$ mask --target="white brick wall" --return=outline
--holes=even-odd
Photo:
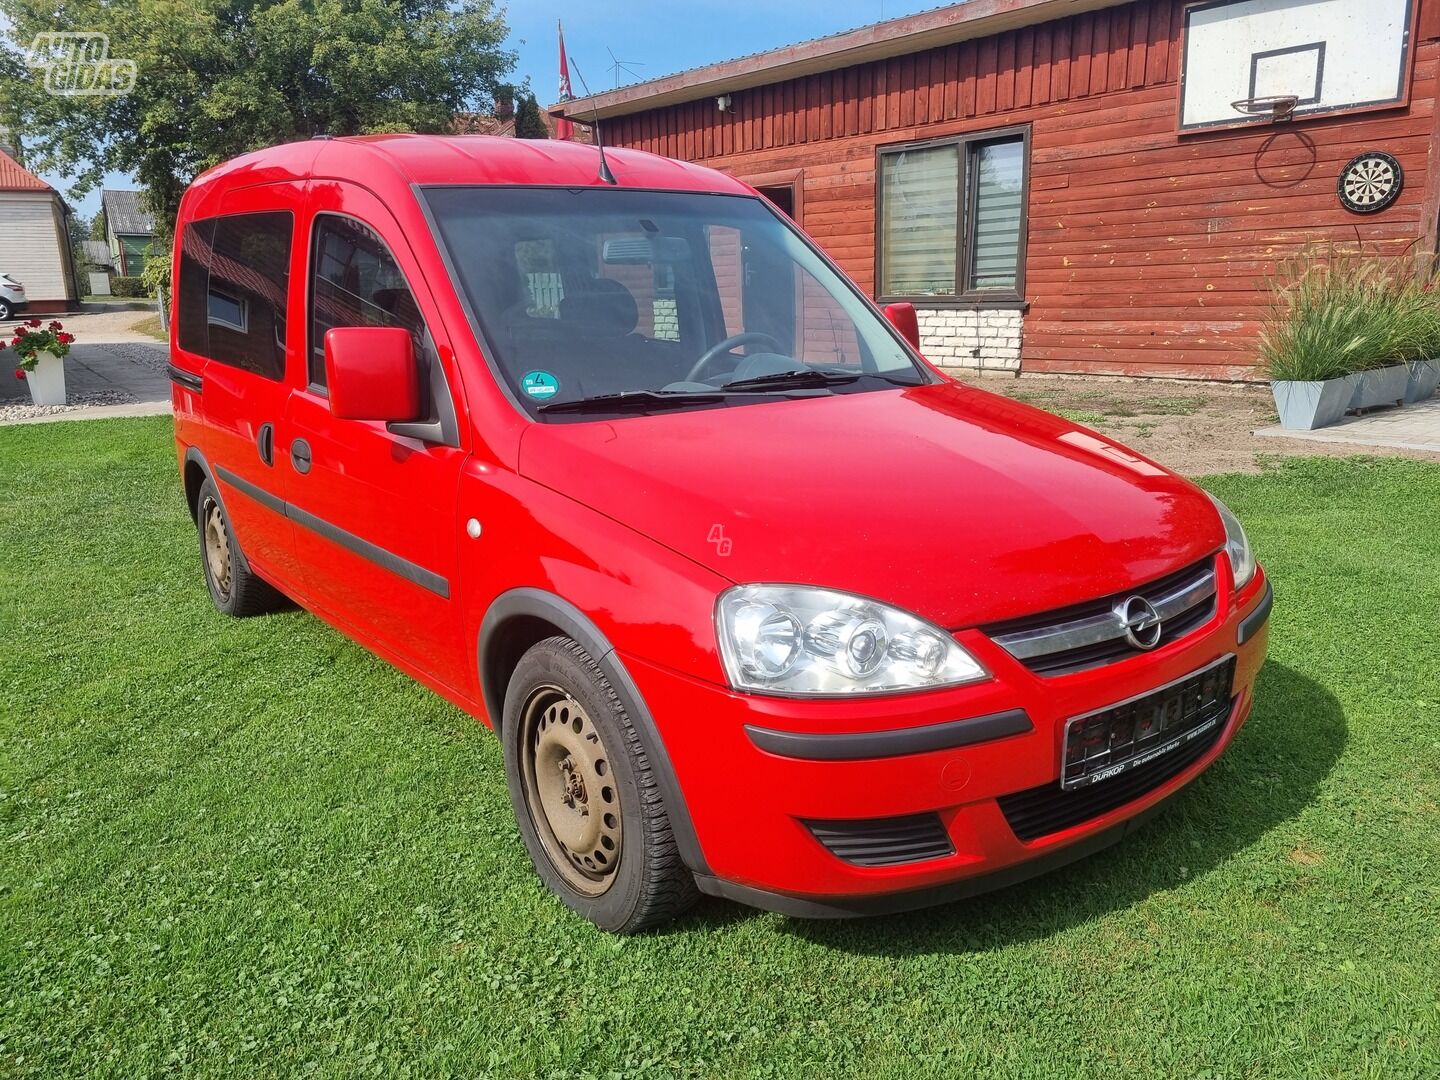
[[[679,341],[678,305],[676,300],[655,298],[652,305],[653,317],[653,335],[654,339]]]
[[[916,305],[923,353],[934,365],[943,368],[1002,370],[1019,371],[1023,315],[1021,311],[1000,309],[922,308]]]

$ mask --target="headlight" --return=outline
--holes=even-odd
[[[732,588],[720,596],[717,613],[717,630],[726,671],[733,688],[782,695],[804,694],[839,695],[936,688],[988,678],[986,670],[944,631],[902,611],[851,594],[800,586],[749,585]]]
[[[1211,498],[1222,519],[1226,535],[1226,552],[1231,563],[1236,590],[1243,588],[1253,578],[1256,571],[1256,562],[1246,534],[1239,520],[1225,504],[1212,495]]]

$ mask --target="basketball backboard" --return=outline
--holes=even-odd
[[[1296,97],[1293,117],[1404,102],[1405,98],[1412,0],[1213,0],[1186,8],[1181,84],[1180,130],[1270,122],[1271,114],[1244,115],[1231,105],[1239,100],[1288,95]]]

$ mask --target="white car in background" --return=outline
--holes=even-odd
[[[23,285],[7,274],[0,272],[0,321],[6,320],[23,311],[28,306]]]

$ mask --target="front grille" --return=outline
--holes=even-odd
[[[1143,597],[1163,620],[1160,636],[1153,649],[1180,639],[1209,622],[1216,612],[1216,583],[1212,556],[1165,577],[1125,592],[1058,610],[983,627],[983,631],[1032,671],[1047,676],[1066,674],[1111,663],[1145,653],[1128,642],[1117,609],[1133,596]]]
[[[944,857],[955,852],[938,814],[925,813],[900,817],[804,822],[810,831],[830,853],[847,862],[862,866],[885,866]]]
[[[997,801],[1012,830],[1023,841],[1030,841],[1089,821],[1144,796],[1185,770],[1212,748],[1220,737],[1233,704],[1232,692],[1235,659],[1231,657],[1144,698],[1072,720],[1067,726],[1063,780],[1001,797]]]

